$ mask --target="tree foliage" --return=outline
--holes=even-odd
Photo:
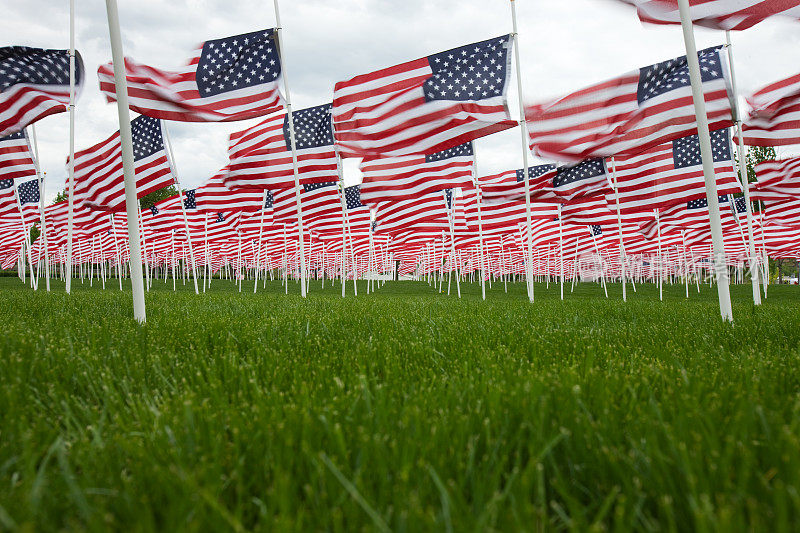
[[[169,186],[153,192],[143,197],[139,200],[142,209],[148,209],[153,206],[156,202],[170,197],[178,193],[177,188],[173,185]]]

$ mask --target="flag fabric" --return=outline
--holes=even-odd
[[[125,197],[120,136],[118,130],[112,136],[90,148],[75,153],[75,199],[90,209],[114,211],[124,210]],[[141,116],[131,121],[134,160],[138,199],[159,189],[175,184],[170,163],[164,146],[161,121],[150,117]]]
[[[39,221],[39,208],[40,196],[38,178],[35,177],[26,181],[19,180],[15,182],[13,179],[0,179],[0,219],[9,218],[15,221],[19,221],[20,213],[20,206],[22,210],[21,214],[26,224]],[[19,205],[17,202],[17,194],[19,197]]]
[[[698,133],[686,57],[682,57],[648,66],[551,101],[527,106],[525,112],[531,148],[538,155],[549,159],[565,161],[632,153],[679,138]],[[731,126],[733,122],[732,116],[730,80],[727,58],[722,47],[714,47],[698,52],[709,127],[713,130]]]
[[[407,200],[415,197],[449,188],[472,186],[472,171],[474,163],[473,143],[469,142],[443,151],[426,155],[422,154],[380,158],[364,159],[360,166],[363,177],[360,193],[362,202],[373,205],[385,201]]]
[[[245,120],[269,114],[283,107],[283,99],[279,91],[282,73],[276,30],[268,29],[204,42],[184,67],[176,71],[162,70],[124,58],[130,108],[140,114],[160,119],[193,122],[211,122]],[[109,102],[117,101],[112,62],[98,68],[99,87]]]
[[[19,132],[26,126],[52,114],[68,111],[70,81],[69,50],[52,50],[19,46],[0,47],[0,137]],[[75,62],[75,92],[76,98],[82,88],[85,78],[83,65],[80,54],[76,51]]]
[[[274,189],[295,187],[288,116],[284,110],[272,115],[258,125],[230,135],[228,172],[225,177],[225,185],[231,188]],[[294,111],[292,113],[295,136],[299,178],[301,184],[338,181],[338,174],[331,119],[331,103]]]
[[[790,227],[800,227],[800,200],[794,198],[790,199],[776,200],[771,200],[764,202],[765,206],[764,213],[764,223]]]
[[[338,214],[341,221],[341,203],[338,188],[338,182],[322,183],[306,184],[301,186],[300,197],[303,221],[310,222],[317,218]],[[273,216],[276,222],[283,223],[297,223],[296,193],[294,189],[285,189],[274,192],[274,207]]]
[[[800,197],[800,156],[781,160],[768,160],[757,163],[756,168],[757,182],[749,184],[751,199],[755,201],[784,200]]]
[[[525,199],[524,178],[524,169],[516,169],[478,178],[478,183],[481,190],[481,195],[483,203],[499,203],[509,201],[519,201]],[[537,183],[543,187],[545,182],[552,179],[555,175],[557,168],[556,164],[547,164],[528,167],[529,183],[532,189]],[[556,198],[551,195],[551,199]]]
[[[369,234],[371,217],[370,208],[361,202],[361,194],[359,185],[344,187],[344,195],[347,220],[351,234],[364,236]],[[338,210],[331,208],[323,215],[315,217],[308,222],[311,230],[322,235],[331,234],[341,237],[343,224],[341,205]],[[304,205],[304,220],[305,218],[305,203]]]
[[[639,224],[641,233],[648,239],[656,238],[660,222],[662,235],[669,229],[683,229],[710,230],[709,221],[708,199],[704,197],[691,200],[685,203],[678,204],[659,212],[659,218],[657,222],[654,215],[649,221]],[[730,226],[733,221],[730,210],[728,195],[719,195],[718,202],[723,229]]]
[[[800,144],[800,73],[790,77],[768,85],[747,98],[750,108],[749,116],[742,124],[742,130],[745,144],[753,146],[782,146],[796,144]]]
[[[698,135],[691,135],[647,150],[633,156],[619,156],[615,158],[615,168],[620,211],[625,214],[664,209],[674,205],[706,197],[705,184]],[[717,195],[735,194],[741,192],[732,156],[733,151],[729,131],[723,129],[711,131],[711,139]],[[616,201],[612,190],[605,196],[610,210],[616,210]]]
[[[336,141],[343,156],[392,156],[438,152],[495,132],[514,127],[517,123],[510,119],[507,106],[506,91],[510,75],[511,35],[505,35],[432,55],[355,77],[349,80],[336,83],[334,90],[333,115]]]
[[[36,170],[25,130],[0,138],[0,179],[17,179],[34,176],[36,175]]]
[[[189,192],[191,192],[191,209],[198,209],[204,211],[234,212],[241,211],[256,211],[262,208],[263,191],[231,189],[226,186],[224,179],[228,171],[227,166],[203,184],[195,189],[186,192],[187,196],[185,203],[189,200]]]
[[[376,225],[374,230],[378,233],[391,235],[412,230],[419,233],[431,232],[437,234],[443,232],[449,232],[448,211],[441,190],[411,199],[392,202],[384,202],[377,205],[375,216]]]
[[[795,0],[689,0],[691,17],[694,24],[720,30],[745,30],[773,15],[787,16],[796,19],[800,19],[800,3]],[[680,24],[681,20],[677,0],[619,0],[636,7],[639,17],[642,22],[657,24]]]

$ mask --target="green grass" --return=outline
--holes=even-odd
[[[503,530],[794,530],[800,518],[800,289],[773,285],[763,307],[752,307],[749,286],[733,287],[735,327],[720,322],[714,288],[691,289],[688,302],[681,286],[667,286],[663,303],[652,286],[641,286],[622,304],[619,285],[611,287],[609,301],[597,284],[581,284],[561,302],[556,284],[536,285],[536,303],[527,304],[523,285],[494,286],[483,303],[477,286],[465,286],[463,300],[438,294],[425,283],[390,283],[373,294],[341,299],[339,286],[322,290],[315,280],[306,302],[293,284],[287,297],[276,281],[254,296],[249,281],[240,295],[228,281],[214,281],[212,290],[198,297],[182,285],[177,295],[160,281],[147,296],[148,325],[134,325],[129,292],[77,284],[71,297],[55,281],[53,293],[32,292],[15,279],[0,279],[0,508],[0,529],[165,531],[188,530],[346,531]]]

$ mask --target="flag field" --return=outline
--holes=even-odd
[[[615,529],[730,531],[795,529],[800,511],[800,287],[772,286],[762,307],[750,304],[751,285],[732,285],[736,325],[719,320],[716,287],[691,287],[688,301],[682,285],[665,285],[663,303],[654,284],[643,284],[622,303],[620,285],[610,285],[608,301],[599,284],[581,283],[561,302],[557,283],[535,285],[536,303],[528,304],[525,284],[494,284],[483,303],[478,284],[463,284],[461,301],[422,282],[390,282],[370,295],[361,281],[358,297],[341,298],[341,286],[312,280],[307,301],[291,281],[287,297],[277,280],[252,295],[252,281],[244,281],[241,294],[230,281],[218,280],[199,298],[188,283],[173,294],[171,285],[157,280],[146,295],[148,322],[140,326],[130,319],[130,284],[124,292],[73,281],[71,296],[56,279],[53,292],[33,292],[16,278],[0,278],[0,530],[122,530],[413,531]]]

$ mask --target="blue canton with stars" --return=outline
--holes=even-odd
[[[472,144],[473,143],[469,142],[442,151],[427,155],[425,157],[425,162],[434,162],[457,157],[468,156],[474,155]]]
[[[556,169],[556,164],[547,164],[545,165],[540,165],[536,166],[528,167],[529,180],[532,181],[541,176]],[[520,182],[524,181],[524,169],[517,169],[516,172],[516,181]]]
[[[14,183],[14,179],[0,179],[0,189],[6,189],[12,187]]]
[[[453,193],[453,189],[451,188],[449,189],[444,189],[447,207],[447,210],[452,209]]]
[[[201,97],[213,96],[235,90],[272,82],[279,78],[281,69],[275,31],[270,29],[205,42],[198,62],[196,78],[199,93]]]
[[[601,226],[597,225],[590,225],[590,230],[593,236],[601,235],[602,234],[602,230]]]
[[[479,100],[503,95],[509,69],[510,34],[500,37],[464,46],[429,56],[428,61],[433,75],[424,82],[423,89],[426,101],[442,100],[459,101]]]
[[[217,213],[216,222],[223,222],[225,221],[225,217],[223,213]]]
[[[16,133],[3,137],[0,138],[0,143],[7,141],[18,140],[25,139],[26,138],[24,129]]]
[[[196,189],[191,189],[193,190],[188,190],[184,191],[184,209],[197,209],[196,196]]]
[[[704,196],[704,198],[692,200],[687,203],[687,210],[700,209],[707,208],[708,204],[707,200]],[[718,203],[723,204],[728,202],[728,197],[724,195],[718,197]]]
[[[18,46],[0,47],[0,93],[14,85],[20,83],[35,85],[69,85],[69,50],[50,50]],[[82,82],[83,70],[80,56],[76,56],[75,77],[77,86]]]
[[[325,182],[321,183],[308,183],[303,185],[304,192],[309,192],[323,188],[329,187],[333,187],[337,185],[337,182]]]
[[[745,213],[746,211],[746,202],[744,197],[734,198],[734,203],[735,209],[737,213]]]
[[[640,69],[637,99],[639,106],[648,100],[673,90],[683,87],[690,86],[690,80],[686,55],[681,57],[649,66]],[[721,64],[719,51],[723,48],[718,46],[703,50],[698,52],[702,82],[706,82],[724,77],[724,71]]]
[[[156,215],[159,214],[159,209],[154,205],[150,207],[150,210],[152,215]]]
[[[344,190],[345,196],[346,206],[348,210],[366,206],[360,202],[360,185],[352,185],[354,186],[345,187]]]
[[[160,120],[145,116],[141,116],[131,121],[133,145],[134,160],[137,161],[164,150],[164,145],[161,128]]]
[[[553,180],[553,187],[557,188],[587,179],[592,179],[601,176],[605,176],[606,170],[603,158],[596,158],[583,161],[573,166],[560,167],[557,171],[556,175]]]
[[[332,103],[294,111],[292,115],[297,149],[315,148],[325,146],[332,146],[334,142],[331,114]],[[284,120],[283,131],[287,149],[291,150],[288,116]]]
[[[40,200],[40,192],[38,180],[34,179],[19,184],[17,189],[21,204],[30,204],[28,203],[38,204]]]
[[[265,209],[269,209],[273,208],[274,204],[274,199],[273,195],[271,191],[267,190],[267,192],[264,206],[262,207]]]
[[[698,135],[692,135],[678,139],[672,142],[674,165],[676,169],[702,165],[702,161]],[[712,153],[714,162],[723,162],[731,160],[731,147],[728,129],[722,129],[709,132],[711,136]]]

